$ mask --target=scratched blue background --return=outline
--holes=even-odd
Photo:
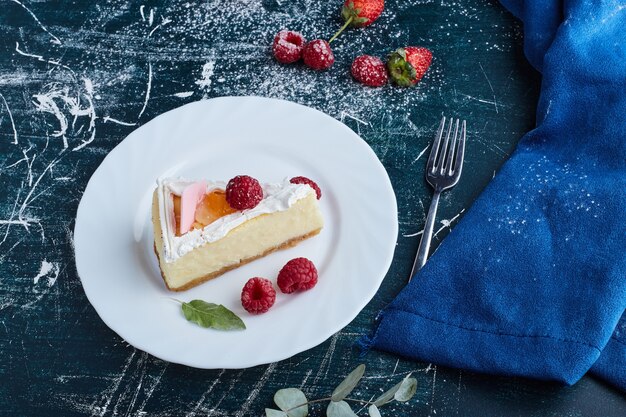
[[[466,117],[469,128],[466,166],[460,185],[442,199],[434,243],[440,242],[512,151],[518,138],[533,126],[540,79],[521,55],[521,26],[495,1],[388,0],[382,18],[368,29],[347,31],[333,46],[338,61],[330,71],[317,74],[298,65],[286,67],[274,63],[267,49],[275,32],[285,27],[301,31],[309,38],[329,37],[340,24],[339,1],[275,0],[70,1],[0,0],[0,414],[10,416],[260,416],[277,389],[289,386],[301,387],[310,399],[328,395],[345,374],[363,360],[369,369],[355,396],[368,400],[412,371],[419,383],[414,400],[382,411],[384,415],[451,416],[626,416],[626,399],[620,393],[592,378],[585,378],[573,387],[509,378],[479,375],[405,360],[373,350],[362,359],[353,345],[357,338],[371,331],[374,315],[393,298],[407,279],[431,193],[422,179],[425,152],[441,114]],[[283,98],[315,107],[346,123],[371,145],[389,172],[398,197],[400,230],[394,263],[377,295],[350,325],[319,346],[280,363],[243,370],[198,370],[164,362],[128,345],[104,325],[86,299],[74,266],[72,233],[76,209],[86,183],[105,155],[129,133],[159,114],[191,101],[220,96],[249,94]],[[364,52],[384,56],[394,47],[418,44],[430,48],[436,57],[428,74],[417,89],[365,89],[351,80],[347,71],[353,57]],[[314,406],[311,415],[324,415],[322,408]]]

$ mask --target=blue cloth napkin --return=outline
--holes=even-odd
[[[626,1],[501,0],[503,4],[524,22],[526,54],[531,63],[544,74],[537,112],[537,127],[520,141],[517,150],[424,267],[381,314],[377,330],[368,342],[374,347],[411,358],[481,372],[528,377],[574,384],[589,370],[626,390],[626,316],[620,321],[626,306]],[[472,137],[468,137],[469,154]]]

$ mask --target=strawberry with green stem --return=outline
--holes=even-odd
[[[432,55],[431,51],[423,47],[410,47],[399,48],[390,54],[388,59],[387,66],[390,77],[397,86],[408,87],[415,85],[424,75],[427,71],[432,61]]]
[[[342,10],[342,16],[346,23],[341,28],[329,41],[329,43],[336,39],[348,26],[360,28],[368,26],[378,19],[384,9],[384,0],[345,0]]]

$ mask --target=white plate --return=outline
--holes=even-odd
[[[189,104],[161,115],[135,131],[109,153],[90,180],[78,208],[75,229],[75,252],[77,269],[87,297],[105,323],[130,344],[164,360],[200,368],[242,368],[282,360],[319,344],[348,324],[376,293],[391,263],[398,233],[396,201],[388,175],[372,150],[361,138],[340,122],[316,110],[286,101],[254,97],[224,97]],[[226,180],[238,174],[248,174],[264,182],[277,182],[289,177],[303,175],[314,179],[324,192],[320,202],[326,225],[320,234],[290,249],[276,252],[183,293],[169,292],[163,284],[153,250],[153,233],[150,217],[150,204],[156,178],[165,175]],[[239,300],[242,287],[251,276],[262,276],[275,281],[277,273],[288,260],[300,256],[308,257],[317,265],[320,274],[317,286],[307,292],[289,295],[278,292],[275,305],[265,314],[252,316],[243,309]],[[223,332],[202,328],[185,320],[178,304],[167,297],[188,301],[199,299],[224,305],[242,317],[247,327],[245,331]]]

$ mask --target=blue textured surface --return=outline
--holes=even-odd
[[[540,1],[507,2],[524,19],[527,55],[544,74],[536,128],[521,140],[516,151],[424,268],[383,313],[373,345],[406,356],[471,370],[576,383],[601,358],[592,371],[626,390],[626,346],[623,333],[615,329],[626,307],[626,143],[624,136],[626,129],[626,45],[623,41],[626,24],[626,3],[614,1],[596,2],[578,0],[565,3]],[[553,18],[561,12],[562,23]],[[553,40],[534,43],[533,39]]]
[[[362,358],[353,343],[373,328],[372,318],[404,287],[417,247],[431,191],[423,181],[424,160],[442,114],[467,117],[470,136],[465,171],[458,187],[442,199],[435,243],[440,242],[494,175],[522,135],[534,126],[539,79],[523,56],[520,24],[494,0],[480,1],[387,0],[381,19],[366,29],[347,31],[333,45],[337,61],[329,72],[315,73],[300,66],[278,66],[267,50],[275,33],[283,27],[300,30],[308,37],[329,37],[341,24],[338,1],[291,0],[0,0],[0,291],[0,415],[15,416],[259,417],[278,388],[301,387],[309,398],[327,397],[340,380],[361,361],[367,364],[366,378],[355,391],[355,397],[368,400],[411,372],[418,381],[417,397],[407,403],[382,409],[383,416],[577,417],[626,415],[625,396],[596,378],[586,377],[573,387],[512,377],[494,377],[401,358],[374,350]],[[350,126],[373,148],[389,173],[398,198],[400,230],[394,262],[377,295],[351,324],[317,347],[278,363],[241,370],[198,370],[164,362],[130,346],[103,323],[85,297],[74,266],[72,233],[77,205],[88,180],[105,156],[132,131],[157,115],[192,101],[219,96],[252,94],[287,99],[321,110]],[[422,45],[433,49],[435,60],[417,89],[363,89],[347,73],[353,56],[364,53],[381,56],[402,45]],[[321,406],[313,405],[310,416],[324,416]]]

